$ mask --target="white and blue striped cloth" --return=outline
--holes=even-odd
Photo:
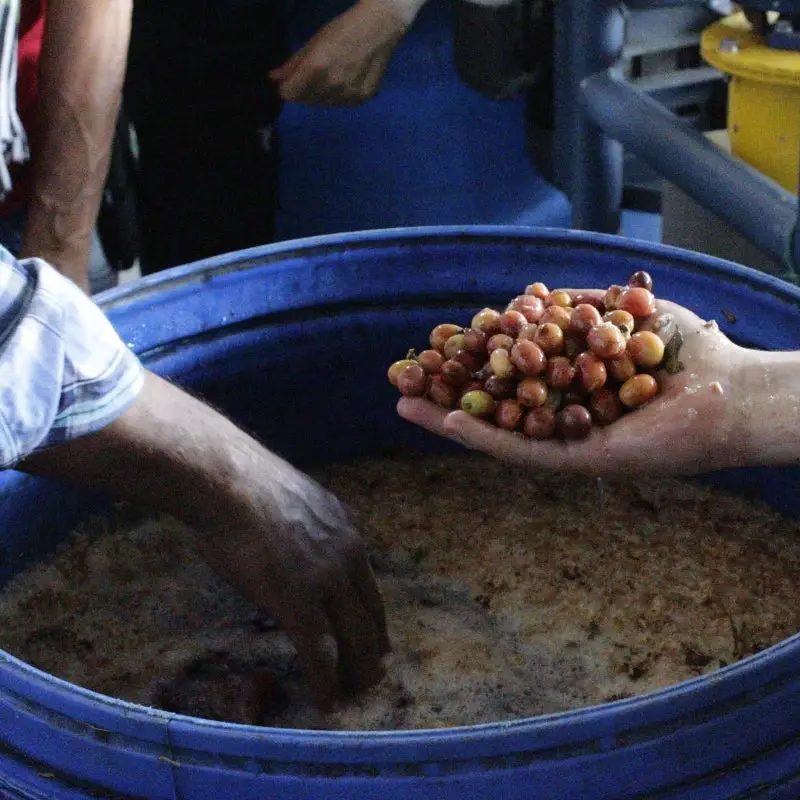
[[[18,260],[0,246],[0,469],[11,467],[29,454],[102,429],[119,417],[135,400],[143,384],[143,369],[137,358],[119,337],[101,310],[72,282],[40,259]]]

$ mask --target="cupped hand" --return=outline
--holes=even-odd
[[[349,106],[358,105],[376,94],[395,48],[407,30],[407,24],[390,0],[361,0],[355,5],[337,17],[314,35],[306,45],[283,64],[270,72],[270,78],[277,83],[281,97],[287,101],[305,104],[331,106]]]
[[[435,433],[502,460],[528,467],[605,476],[629,474],[689,475],[742,464],[746,460],[747,421],[743,403],[737,396],[737,375],[751,352],[729,341],[713,321],[705,321],[687,309],[668,301],[657,301],[656,311],[643,325],[648,328],[665,315],[670,315],[684,339],[678,356],[683,368],[674,375],[662,370],[658,377],[661,391],[652,401],[606,427],[594,426],[586,439],[580,441],[534,440],[497,428],[462,411],[447,411],[425,400],[414,398],[401,398],[397,409],[400,416]]]
[[[382,657],[390,650],[383,601],[369,563],[366,547],[349,510],[323,487],[270,453],[267,462],[254,466],[264,478],[242,492],[245,501],[234,505],[229,521],[200,536],[204,556],[212,566],[258,608],[274,617],[296,645],[315,704],[328,710],[341,691],[360,691],[376,683],[383,675]]]

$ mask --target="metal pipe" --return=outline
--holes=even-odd
[[[718,216],[764,252],[784,262],[794,246],[796,261],[798,241],[791,242],[798,221],[797,201],[794,196],[753,169],[729,156],[657,103],[607,72],[594,75],[583,82],[583,99],[592,119],[607,133],[702,205]]]
[[[580,102],[581,81],[599,71],[618,68],[624,45],[625,22],[623,7],[613,0],[564,0],[555,4],[555,135],[554,139],[556,183],[565,189],[572,203],[572,224],[573,228],[618,233],[620,220],[623,172],[622,146],[608,137],[590,119]]]

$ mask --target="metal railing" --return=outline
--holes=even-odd
[[[759,248],[785,265],[783,277],[800,282],[800,210],[796,199],[790,192],[718,148],[654,100],[637,91],[621,77],[620,63],[625,39],[625,7],[609,0],[560,0],[556,3],[555,82],[555,159],[558,185],[564,186],[572,202],[574,228],[612,233],[619,232],[623,181],[623,146]]]

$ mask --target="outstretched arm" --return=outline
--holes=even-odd
[[[750,465],[786,465],[800,462],[800,352],[778,353],[749,350],[731,343],[714,324],[673,303],[659,300],[654,318],[671,313],[685,338],[679,355],[685,369],[672,376],[662,371],[662,390],[653,401],[606,427],[594,427],[588,437],[582,441],[532,440],[497,428],[460,411],[448,412],[422,399],[402,398],[397,405],[400,416],[437,434],[512,463],[549,470],[588,473],[596,476],[630,474],[689,475],[723,468]]]

